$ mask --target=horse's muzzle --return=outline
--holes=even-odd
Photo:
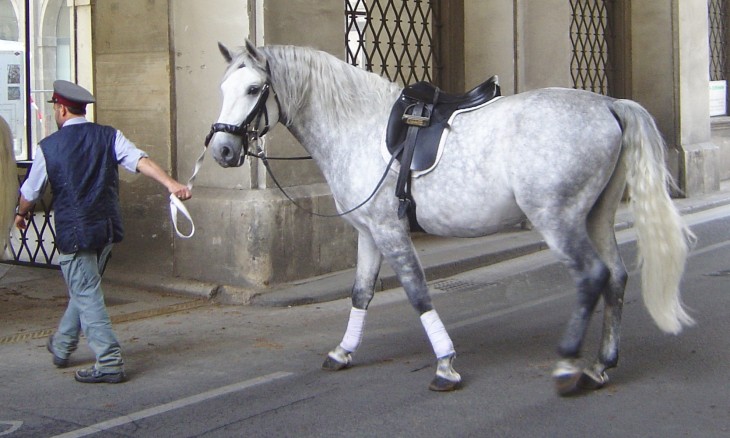
[[[239,138],[226,136],[226,138],[213,142],[211,146],[213,157],[219,165],[225,168],[230,167],[238,167],[243,164],[246,155],[244,151],[245,149],[241,143]]]

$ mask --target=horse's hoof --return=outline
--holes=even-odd
[[[579,382],[583,374],[581,370],[570,362],[568,361],[560,361],[557,365],[552,374],[553,379],[557,393],[561,396],[568,396],[574,394],[580,390]]]
[[[581,378],[582,374],[578,372],[577,374],[573,374],[553,375],[553,379],[557,393],[561,396],[568,396],[573,395],[580,390],[579,382]]]
[[[455,354],[454,354],[437,359],[437,368],[436,375],[430,384],[429,389],[433,391],[438,391],[442,392],[455,390],[460,386],[461,380],[460,374],[454,370],[453,365]]]
[[[590,390],[597,390],[603,388],[607,384],[609,379],[607,374],[603,372],[599,374],[595,373],[594,371],[589,369],[584,369],[578,382],[579,387],[583,389]]]
[[[322,365],[322,369],[328,371],[338,371],[344,369],[351,368],[351,360],[348,354],[348,360],[341,362],[328,355]]]
[[[441,392],[452,391],[458,389],[460,386],[461,381],[454,381],[446,379],[440,376],[435,376],[429,386],[429,390]]]

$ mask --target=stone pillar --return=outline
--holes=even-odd
[[[71,20],[72,41],[77,42],[71,45],[72,52],[71,57],[76,63],[76,69],[72,69],[76,74],[76,82],[94,93],[94,79],[92,35],[92,11],[91,0],[67,0],[67,4],[75,16],[75,20]],[[90,120],[94,120],[94,111],[90,111],[87,116]]]
[[[515,0],[515,60],[516,64],[515,87],[515,92],[522,92],[537,88],[550,87],[572,87],[571,68],[572,47],[570,39],[571,19],[571,10],[569,2],[562,0],[545,0],[538,2],[531,0]]]
[[[719,190],[719,175],[718,160],[719,148],[711,142],[711,129],[709,111],[709,49],[708,2],[704,0],[674,0],[677,49],[679,60],[678,88],[679,100],[679,142],[682,152],[680,159],[680,187],[688,197],[698,194]]]
[[[570,40],[571,10],[569,2],[558,0],[544,0],[539,2],[530,0],[495,0],[487,2],[464,2],[466,87],[473,87],[495,73],[499,76],[503,94],[508,95],[533,89],[552,86],[572,87],[571,64],[572,49]]]
[[[249,160],[239,169],[223,169],[208,155],[194,189],[194,198],[186,204],[196,223],[196,234],[191,240],[175,239],[175,274],[198,280],[259,290],[268,286],[324,274],[353,266],[355,259],[355,232],[343,219],[317,218],[295,206],[279,192],[258,160]],[[246,37],[256,45],[287,44],[319,48],[344,59],[344,3],[340,0],[212,0],[204,2],[196,0],[170,0],[172,4],[177,112],[177,140],[180,152],[181,175],[190,175],[195,159],[200,152],[203,138],[219,114],[221,102],[219,85],[226,66],[216,47],[216,37],[230,48],[242,47]],[[329,189],[315,164],[310,161],[271,162],[275,175],[293,198],[305,208],[323,213],[334,213],[334,208]],[[297,156],[307,154],[282,124],[266,135],[266,149],[270,156]],[[212,9],[228,12],[224,14],[207,14]],[[209,28],[215,28],[217,32],[210,34]]]
[[[718,150],[710,141],[709,96],[709,83],[708,10],[706,0],[673,0],[669,2],[631,1],[630,6],[631,36],[630,97],[643,105],[652,113],[668,144],[668,164],[684,195],[689,196],[719,189],[719,176],[716,157]]]
[[[141,149],[145,151],[166,171],[172,171],[175,151],[172,144],[173,105],[171,82],[171,59],[169,33],[169,1],[125,0],[95,0],[92,5],[94,72],[95,110],[97,122],[113,126],[121,131]],[[114,261],[109,268],[131,272],[169,275],[172,271],[172,249],[173,241],[168,206],[168,194],[166,189],[150,179],[120,170],[120,196],[125,229],[124,242],[114,248]]]
[[[495,0],[488,2],[480,2],[468,1],[464,2],[465,81],[466,90],[479,84],[493,75],[498,75],[501,89],[503,95],[510,95],[515,93],[515,42],[516,34],[514,26],[514,0]]]

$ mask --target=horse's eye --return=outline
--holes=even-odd
[[[261,88],[260,86],[255,85],[248,87],[248,94],[251,95],[256,95],[260,92]]]

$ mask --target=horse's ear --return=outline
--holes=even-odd
[[[262,66],[266,65],[266,61],[265,57],[256,47],[250,40],[246,39],[246,45],[245,43],[246,50],[252,59],[258,63]]]
[[[218,43],[218,47],[226,62],[231,63],[233,58],[230,51],[226,46],[219,42]]]

